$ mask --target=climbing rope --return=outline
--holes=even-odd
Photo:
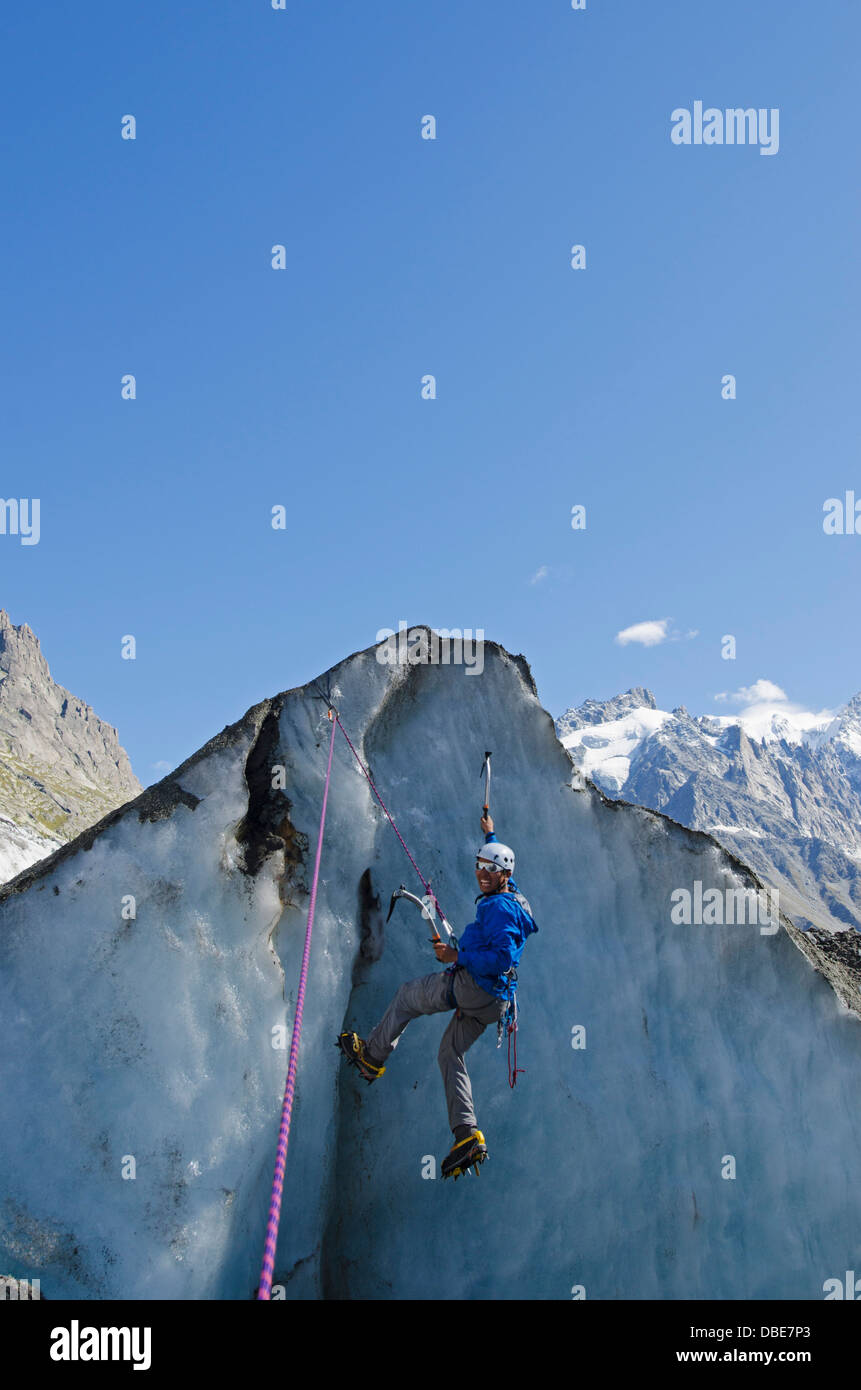
[[[313,878],[311,889],[304,947],[285,1090],[261,1275],[257,1296],[257,1300],[270,1301],[279,1224],[300,1037],[311,942],[332,763],[336,726],[330,709],[329,715],[332,727]]]
[[[328,703],[328,715],[332,726],[314,870],[311,889],[304,947],[283,1105],[261,1274],[257,1294],[257,1301],[270,1301],[282,1200],[285,1171],[306,986],[327,806],[331,775],[336,727],[340,728],[359,765],[436,909],[442,918],[442,911],[429,883],[422,874],[366,768],[342,724],[337,711],[327,698],[321,695]]]
[[[334,717],[369,784],[398,838],[406,854],[417,874],[440,917],[444,915],[430,884],[424,877],[374,783],[369,771],[360,757],[342,724],[336,709]]]

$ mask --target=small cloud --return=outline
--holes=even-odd
[[[785,692],[773,682],[760,678],[752,685],[748,687],[742,687],[734,692],[723,692],[715,695],[714,699],[719,702],[728,702],[745,706],[767,703],[789,703],[789,698]]]
[[[647,646],[658,645],[665,641],[684,641],[694,639],[699,635],[699,630],[693,629],[683,633],[671,628],[672,618],[652,620],[636,624],[619,632],[614,639],[619,645],[627,645],[631,643],[637,643]]]
[[[163,775],[171,771],[176,764],[162,760],[152,764],[152,770],[157,773]]]
[[[538,583],[547,577],[549,573],[549,567],[543,564],[530,579],[529,583],[533,585]]]
[[[657,645],[667,640],[668,636],[668,630],[671,619],[661,619],[642,622],[631,626],[617,633],[615,639],[616,643],[623,646],[633,643],[637,643],[647,646]]]

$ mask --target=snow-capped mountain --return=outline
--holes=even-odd
[[[5,610],[0,610],[0,883],[49,854],[118,805],[139,794],[141,787],[132,770],[125,750],[120,747],[116,729],[100,720],[89,706],[53,681],[38,639],[27,624],[14,626]]]
[[[800,927],[838,931],[861,927],[861,693],[838,712],[811,713],[792,707],[779,690],[760,681],[760,697],[738,715],[692,717],[683,706],[669,712],[658,709],[653,694],[639,686],[607,702],[592,700],[565,712],[557,722],[559,736],[581,770],[609,796],[657,809],[686,825],[710,833],[781,891],[781,905]]]
[[[443,1184],[437,1165],[452,1143],[435,1052],[448,1016],[416,1019],[372,1088],[342,1063],[333,1040],[348,1025],[367,1035],[402,981],[437,970],[423,920],[403,906],[385,923],[391,889],[417,879],[341,733],[337,730],[275,1277],[288,1299],[464,1299],[595,1299],[821,1299],[825,1280],[857,1266],[857,1156],[860,1148],[861,992],[844,936],[819,943],[784,919],[739,922],[728,907],[759,887],[755,876],[713,840],[652,811],[608,799],[578,774],[541,706],[526,661],[486,641],[481,675],[455,665],[383,664],[375,647],[349,657],[316,683],[264,700],[160,782],[0,890],[0,1013],[9,1036],[0,1088],[0,1274],[39,1280],[47,1298],[252,1298],[259,1274],[331,727],[319,689],[326,688],[446,913],[459,929],[472,918],[481,793],[476,773],[484,749],[494,748],[491,808],[539,927],[520,960],[519,1084],[512,1090],[491,1029],[468,1054],[478,1114],[491,1154],[480,1179]]]

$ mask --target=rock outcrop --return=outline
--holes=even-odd
[[[28,625],[14,626],[5,610],[0,610],[0,879],[9,878],[102,818],[108,811],[141,793],[125,750],[120,746],[116,729],[100,720],[88,704],[53,682],[38,639]]]

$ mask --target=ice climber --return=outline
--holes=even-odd
[[[489,1024],[502,1022],[515,1000],[517,968],[527,937],[538,930],[529,905],[513,881],[514,852],[496,839],[492,818],[486,813],[480,820],[486,843],[477,851],[475,871],[479,889],[475,919],[465,929],[456,948],[439,941],[434,944],[437,960],[448,968],[402,984],[382,1019],[364,1041],[354,1031],[341,1034],[338,1042],[348,1059],[370,1083],[383,1075],[386,1062],[408,1023],[420,1015],[455,1011],[440,1043],[438,1061],[442,1074],[454,1144],[442,1165],[442,1177],[459,1176],[488,1157],[484,1136],[477,1126],[470,1081],[463,1056]]]

